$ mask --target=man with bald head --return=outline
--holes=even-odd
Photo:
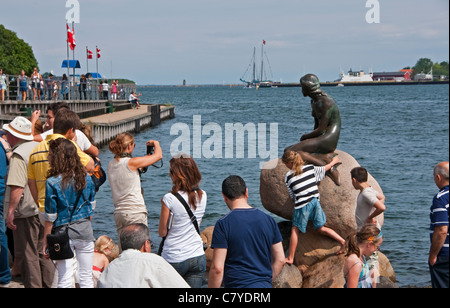
[[[429,253],[429,264],[432,286],[434,288],[449,288],[449,237],[448,233],[449,219],[448,209],[449,205],[449,162],[445,161],[436,165],[434,169],[434,179],[436,186],[440,189],[439,193],[435,195],[431,208],[430,218],[431,220],[430,229],[431,245]]]

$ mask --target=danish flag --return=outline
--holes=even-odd
[[[68,23],[67,26],[67,41],[71,50],[74,50],[76,46],[74,31],[74,29],[70,30]]]
[[[87,58],[89,59],[93,59],[93,52],[88,49],[87,50]]]
[[[102,51],[98,48],[96,48],[97,52],[97,58],[100,58],[101,56],[100,52]]]

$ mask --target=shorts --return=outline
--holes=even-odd
[[[2,83],[0,83],[0,90],[6,90],[6,85]]]
[[[27,91],[27,87],[25,86],[20,86],[20,92],[26,92]]]
[[[315,198],[303,207],[298,209],[294,209],[293,218],[293,222],[292,220],[293,225],[297,227],[302,233],[306,233],[306,228],[309,220],[311,220],[313,224],[314,229],[317,229],[325,225],[326,221],[326,218],[324,213],[317,198]]]

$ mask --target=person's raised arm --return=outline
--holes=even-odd
[[[161,160],[163,156],[162,154],[162,150],[158,141],[152,140],[147,141],[147,146],[154,146],[154,152],[152,155],[148,155],[140,157],[135,157],[131,159],[130,160],[128,164],[131,170],[135,171],[140,168],[144,168],[152,165]]]

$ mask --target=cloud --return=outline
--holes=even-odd
[[[263,39],[267,41],[266,50],[275,78],[288,82],[296,82],[303,72],[319,72],[321,79],[332,80],[338,76],[339,69],[379,67],[395,70],[401,66],[414,65],[417,59],[432,54],[439,61],[448,60],[448,1],[438,0],[421,1],[413,0],[380,1],[381,24],[368,24],[365,20],[367,9],[364,0],[322,0],[310,2],[294,0],[273,1],[265,0],[231,0],[227,1],[191,0],[144,1],[140,0],[79,0],[81,9],[81,24],[75,25],[77,43],[76,56],[84,66],[85,46],[94,49],[97,44],[102,50],[102,56],[99,66],[101,72],[107,72],[135,80],[139,83],[150,83],[155,84],[180,83],[183,78],[188,78],[194,83],[208,83],[237,82],[247,67],[255,46],[259,48]],[[66,56],[65,35],[65,1],[57,0],[36,1],[17,0],[5,2],[0,11],[0,22],[11,29],[32,46],[42,71],[58,70],[61,62]]]

